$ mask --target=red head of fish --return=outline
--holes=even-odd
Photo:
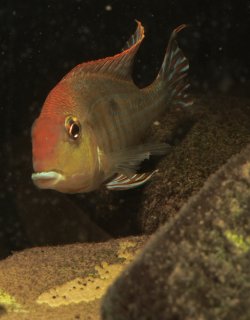
[[[79,192],[88,188],[91,179],[93,155],[89,128],[87,124],[84,124],[80,103],[78,98],[76,92],[69,81],[61,81],[50,93],[44,103],[40,116],[35,121],[32,128],[32,145],[34,174],[32,176],[34,183],[41,188],[49,188],[64,192]]]

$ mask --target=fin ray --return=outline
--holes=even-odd
[[[132,35],[126,43],[123,49],[123,51],[125,51],[131,48],[143,39],[140,38],[142,38],[144,34],[144,30],[140,22],[141,21],[135,20],[137,24],[137,28],[134,34],[132,34]]]
[[[113,163],[112,167],[114,168],[114,173],[119,173],[124,175],[129,176],[133,175],[139,167],[140,164],[143,160],[148,159],[152,155],[163,155],[167,153],[171,148],[171,146],[165,143],[159,143],[151,144],[147,143],[149,144],[144,144],[115,152],[110,155],[110,158]]]
[[[69,75],[72,76],[76,75],[79,76],[79,73],[98,73],[109,74],[125,80],[131,79],[132,67],[135,55],[144,37],[144,29],[140,22],[136,20],[137,24],[137,28],[135,32],[127,43],[126,49],[120,53],[110,57],[93,61],[87,62],[80,64],[73,69],[66,77]]]
[[[107,189],[112,190],[120,190],[118,191],[132,189],[140,186],[146,183],[154,174],[158,172],[158,170],[155,170],[152,172],[138,174],[134,174],[132,177],[128,177],[122,174],[117,176],[112,180],[106,184]]]
[[[173,31],[171,35],[163,62],[161,68],[157,77],[157,81],[162,81],[165,83],[166,89],[168,93],[168,100],[171,101],[175,105],[180,105],[183,107],[190,106],[192,103],[191,99],[187,100],[186,94],[186,90],[190,85],[183,79],[187,76],[187,72],[189,68],[189,64],[187,59],[178,45],[176,39],[177,34],[182,30],[188,26],[186,24],[182,24]]]

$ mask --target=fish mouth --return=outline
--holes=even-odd
[[[46,189],[50,188],[53,189],[58,183],[59,182],[65,180],[65,176],[61,173],[56,171],[47,171],[43,172],[38,172],[32,173],[32,175],[31,177],[35,185],[42,189]]]

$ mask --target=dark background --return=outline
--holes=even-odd
[[[65,210],[81,211],[81,201],[87,201],[85,197],[62,195],[48,191],[36,191],[29,178],[32,171],[31,156],[30,127],[37,116],[44,100],[49,91],[72,67],[81,62],[104,57],[118,53],[135,28],[135,19],[140,20],[145,27],[146,37],[137,55],[133,76],[135,81],[141,87],[151,82],[157,73],[162,61],[166,45],[171,31],[177,26],[186,22],[191,26],[179,35],[179,43],[189,60],[191,65],[190,76],[193,91],[207,95],[220,94],[243,96],[250,96],[249,78],[250,74],[250,1],[180,1],[117,1],[90,0],[46,1],[17,1],[2,0],[0,4],[0,67],[1,91],[0,108],[1,124],[0,129],[1,139],[0,160],[1,170],[0,197],[0,256],[6,256],[12,251],[35,245],[58,244],[86,240],[76,229],[74,217],[70,220],[70,215],[65,216]],[[105,223],[101,223],[101,228],[111,236],[117,236],[137,233],[136,222],[132,223],[131,228],[117,228],[119,216],[113,218],[113,224],[108,224],[105,231]],[[57,214],[58,228],[63,232],[58,236],[46,236],[46,232],[41,232],[42,227],[53,231],[56,226],[49,220],[51,203],[55,201],[53,214]],[[48,223],[39,224],[41,212],[48,215]],[[96,241],[106,237],[88,237],[87,241]],[[30,207],[31,203],[38,203],[36,207]],[[34,232],[41,235],[36,238]]]

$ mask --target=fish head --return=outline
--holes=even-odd
[[[43,189],[53,189],[62,192],[73,193],[90,191],[94,188],[94,184],[98,169],[98,156],[94,133],[90,125],[84,118],[82,108],[79,104],[70,87],[64,83],[59,83],[50,93],[45,101],[40,115],[35,121],[32,127],[32,144],[33,166],[34,172],[32,175],[32,179],[36,186]]]

